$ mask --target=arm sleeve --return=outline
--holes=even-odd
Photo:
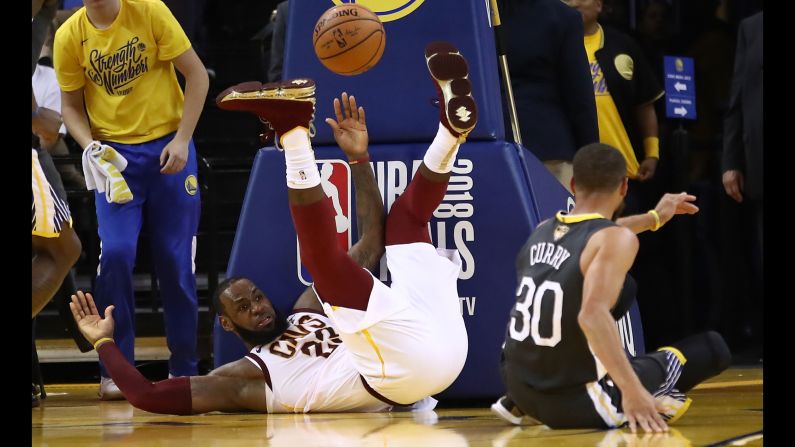
[[[186,377],[173,378],[154,383],[147,379],[132,365],[127,360],[114,342],[106,342],[98,347],[97,353],[116,384],[130,403],[137,408],[154,413],[182,415],[192,414],[192,402],[190,378]]]

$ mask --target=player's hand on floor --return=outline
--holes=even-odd
[[[113,305],[108,306],[105,310],[105,319],[101,317],[94,302],[92,295],[78,290],[76,295],[72,295],[69,305],[71,311],[80,331],[89,342],[93,344],[98,340],[105,337],[112,338],[114,329],[114,321],[112,315]]]
[[[638,424],[646,432],[655,432],[659,433],[668,431],[668,427],[659,413],[658,404],[652,396],[644,389],[639,389],[641,390],[623,393],[622,404],[624,414],[627,419],[631,432],[636,433]]]

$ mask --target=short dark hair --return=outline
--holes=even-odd
[[[243,277],[228,277],[218,285],[213,295],[213,303],[215,310],[218,315],[222,315],[223,305],[221,302],[221,296],[226,290],[230,288],[233,283],[239,280],[244,279]]]
[[[577,151],[573,160],[573,175],[577,189],[590,192],[611,192],[620,186],[626,174],[626,163],[622,154],[616,149],[611,146],[600,143],[593,143],[583,147]]]

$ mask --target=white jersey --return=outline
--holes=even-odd
[[[427,411],[435,408],[436,400],[431,397],[450,386],[463,368],[468,348],[466,328],[460,311],[457,282],[461,264],[457,251],[437,249],[426,242],[386,246],[387,264],[392,275],[391,288],[374,278],[366,311],[335,306],[319,296],[326,314],[304,309],[295,310],[287,319],[289,326],[285,333],[269,344],[255,348],[247,355],[248,359],[260,368],[271,385],[272,393],[268,395],[267,409],[273,413],[322,411],[327,412],[373,412],[395,410]]]
[[[375,397],[365,388],[362,378],[350,358],[350,354],[327,317],[321,313],[308,310],[300,310],[287,317],[288,329],[276,340],[266,345],[255,347],[246,357],[261,369],[270,380],[273,396],[267,410],[271,413],[342,412],[371,412],[388,411],[392,406]]]

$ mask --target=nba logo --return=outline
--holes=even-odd
[[[352,244],[351,221],[351,179],[350,166],[342,160],[316,160],[321,177],[321,185],[327,197],[331,200],[334,211],[334,217],[338,244],[347,252]],[[300,281],[305,285],[309,286],[312,282],[311,276],[301,262],[299,241],[296,237],[297,263],[297,274]]]

